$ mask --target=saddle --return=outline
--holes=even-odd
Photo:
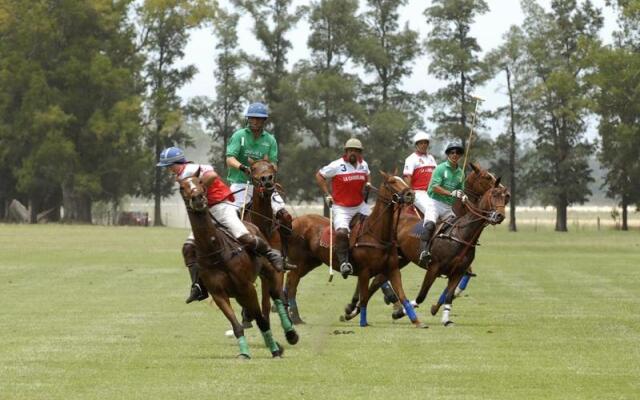
[[[349,250],[356,246],[356,242],[362,231],[364,224],[364,222],[367,217],[368,216],[358,213],[353,216],[350,222],[349,226],[350,230],[349,241],[350,241]],[[336,231],[329,226],[326,226],[323,230],[321,235],[320,242],[320,246],[325,248],[329,248],[330,242],[330,229],[332,229],[334,241],[334,245],[335,242]]]

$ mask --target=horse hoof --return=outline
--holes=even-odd
[[[417,328],[424,329],[428,328],[428,326],[420,321],[418,320],[414,320],[416,321],[412,321],[413,326]]]
[[[280,344],[276,342],[277,346],[278,346],[278,350],[272,352],[272,358],[280,358],[282,357],[284,353],[284,349]]]
[[[344,309],[345,315],[351,314],[356,309],[356,305],[350,303],[346,305]]]
[[[443,326],[447,327],[454,326],[454,322],[450,320],[443,322]]]
[[[237,359],[244,360],[250,360],[251,358],[249,354],[241,353],[239,355],[238,353]]]
[[[365,324],[360,324],[361,329],[362,328],[368,327],[372,326],[368,323],[363,323]]]
[[[403,318],[405,315],[404,310],[401,308],[392,313],[392,318],[393,320],[397,320]]]
[[[307,323],[304,321],[300,318],[292,318],[291,321],[294,325],[304,325]]]
[[[296,331],[295,330],[291,330],[285,333],[285,334],[288,344],[294,345],[298,343],[299,339],[299,337]]]
[[[437,305],[432,305],[431,309],[430,311],[432,316],[435,316],[437,313],[439,309],[439,306]]]

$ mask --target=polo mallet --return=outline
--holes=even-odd
[[[477,113],[478,103],[484,101],[482,98],[475,96],[469,96],[475,100],[475,105],[472,122],[470,129],[469,137],[467,141],[464,158],[463,164],[461,180],[465,179],[464,178],[464,171],[465,171],[471,144],[472,136],[473,138],[473,133],[477,119]]]
[[[328,281],[331,282],[333,278],[334,273],[333,272],[332,266],[333,254],[333,218],[332,205],[330,202],[329,209],[330,213],[329,218],[330,225],[329,226],[329,237],[330,235],[329,242],[329,277]]]
[[[242,207],[241,212],[241,216],[240,220],[243,221],[245,212],[247,200],[249,188],[250,180],[248,180],[246,184]]]

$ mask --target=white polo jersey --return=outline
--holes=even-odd
[[[431,154],[421,154],[417,152],[414,152],[406,158],[404,166],[403,175],[411,177],[411,188],[414,190],[427,190],[430,182],[432,174],[437,166],[436,160],[434,158]]]
[[[357,162],[355,167],[343,157],[334,161],[320,169],[319,173],[324,177],[331,180],[332,189],[331,194],[336,205],[347,207],[353,207],[358,206],[364,202],[363,189],[370,174],[367,163],[362,159]]]

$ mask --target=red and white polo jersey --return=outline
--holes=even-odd
[[[217,177],[207,189],[207,198],[208,206],[210,207],[223,201],[228,201],[233,202],[234,198],[228,186],[224,183],[220,177]],[[177,176],[177,180],[181,180],[196,175],[194,176],[204,177],[207,173],[216,171],[211,165],[205,165],[190,163],[186,163]]]
[[[432,174],[437,165],[437,164],[434,158],[431,154],[423,154],[415,152],[406,158],[404,166],[403,175],[411,177],[411,187],[415,190],[427,190],[431,179]]]
[[[335,204],[346,207],[352,207],[360,205],[364,201],[363,192],[364,186],[370,173],[367,163],[364,160],[358,161],[355,167],[343,158],[340,158],[321,168],[319,172],[322,176],[332,181],[332,194]]]

